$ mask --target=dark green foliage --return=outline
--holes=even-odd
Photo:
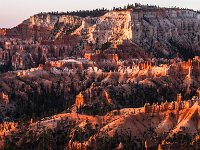
[[[46,129],[40,125],[40,123],[37,124],[39,130],[34,131],[36,130],[25,131],[16,133],[8,138],[6,138],[4,142],[5,146],[4,150],[60,150],[64,149],[65,145],[69,142],[70,138],[70,133],[73,128],[73,125],[69,125],[68,119],[63,120],[62,118],[61,120],[57,122],[57,127],[53,129]],[[37,132],[39,132],[40,128],[44,128],[42,129],[42,133],[38,134]],[[26,127],[24,125],[22,129]]]
[[[82,143],[82,142],[86,141],[92,136],[97,133],[98,130],[96,129],[97,128],[93,129],[92,124],[88,121],[90,120],[86,120],[86,124],[83,128],[77,127],[75,129],[74,134],[73,132],[74,136],[73,141],[77,141]]]
[[[107,42],[103,44],[102,43],[101,50],[105,50],[109,48],[110,47],[112,43],[111,42]]]
[[[172,39],[169,40],[169,41],[172,46],[172,49],[174,49],[178,52],[176,53],[180,55],[179,56],[185,60],[192,59],[195,55],[199,55],[197,54],[195,54],[194,50],[192,50],[193,48],[191,44],[189,43],[183,43],[181,44],[176,41],[175,41]]]
[[[63,111],[70,107],[74,102],[75,97],[74,93],[65,93],[63,87],[62,89],[61,84],[59,80],[57,83],[52,84],[50,89],[42,84],[39,85],[39,87],[32,87],[32,90],[26,91],[26,93],[28,97],[28,99],[24,99],[22,96],[17,94],[17,90],[16,89],[12,92],[10,97],[12,101],[16,103],[17,109],[15,114],[14,115],[15,118],[19,118],[26,115],[26,119],[32,118],[35,119],[53,115]]]
[[[104,115],[110,111],[114,109],[113,107],[112,109],[112,106],[105,104],[101,106],[99,103],[94,103],[96,104],[91,105],[93,106],[89,106],[85,105],[87,106],[82,106],[79,108],[78,108],[77,112],[81,114],[94,115],[92,116],[99,115]]]
[[[53,12],[48,14],[61,15],[69,15],[83,17],[89,17],[87,16],[94,17],[98,17],[103,15],[108,12],[110,11],[104,8],[101,9],[87,10],[81,10],[77,11],[67,12],[66,13],[64,12],[58,13],[60,12]]]
[[[99,150],[103,150],[105,149],[110,150],[118,148],[119,145],[122,145],[122,149],[125,150],[134,150],[141,149],[141,147],[143,146],[139,145],[142,141],[141,140],[136,138],[132,136],[130,130],[128,134],[123,131],[116,131],[113,137],[109,137],[105,132],[104,135],[100,137],[98,137],[97,142],[97,144],[96,149]],[[128,132],[127,130],[126,132]]]

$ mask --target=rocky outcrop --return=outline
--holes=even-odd
[[[0,27],[0,36],[5,36],[6,34],[6,30],[8,29],[1,29]]]
[[[132,38],[131,19],[131,15],[130,11],[126,10],[128,11],[113,11],[109,12],[104,15],[100,17],[87,17],[83,19],[81,27],[79,28],[71,34],[77,34],[81,35],[84,40],[94,43],[97,42],[97,44],[102,44],[107,42],[108,41],[119,44],[123,44],[123,40],[131,40]]]
[[[58,18],[56,15],[41,14],[39,15],[31,16],[30,18],[22,22],[22,23],[15,27],[7,30],[7,36],[11,37],[20,38],[28,40],[32,40],[41,41],[43,38],[44,40],[48,39],[51,32],[54,27],[55,23],[57,22]]]
[[[84,105],[85,101],[84,99],[84,95],[81,93],[79,93],[76,97],[75,105],[78,107],[82,107],[80,106]]]
[[[0,100],[1,100],[7,104],[8,102],[9,104],[9,96],[6,94],[2,92],[0,92]]]

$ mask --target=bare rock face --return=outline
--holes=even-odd
[[[130,11],[112,11],[114,12],[109,12],[104,15],[100,17],[87,17],[83,19],[81,27],[79,28],[74,32],[71,34],[78,34],[82,36],[82,38],[88,41],[93,43],[98,42],[98,44],[102,44],[107,42],[108,41],[113,42],[118,44],[122,44],[123,40],[131,40],[132,38],[131,19],[131,15]]]
[[[69,16],[61,16],[59,19],[58,23],[56,24],[55,25],[54,29],[53,29],[51,34],[50,36],[50,40],[56,40],[60,39],[64,40],[68,39],[68,38],[72,32],[81,26],[81,18],[77,17]]]
[[[178,49],[193,49],[194,46],[198,50],[199,50],[198,45],[200,39],[199,38],[200,30],[199,26],[200,22],[200,14],[191,10],[169,9],[154,9],[138,9],[132,11],[132,15],[133,37],[133,41],[148,50],[152,49],[152,52],[157,50],[164,55],[169,55],[173,53],[170,49],[175,48],[178,52]],[[186,52],[187,54],[191,54],[193,52]],[[189,45],[193,42],[193,47]],[[179,52],[182,53],[184,52]]]
[[[54,15],[46,14],[42,14],[38,15],[32,16],[27,20],[22,23],[33,25],[31,26],[35,25],[37,26],[46,27],[53,28],[55,24],[56,24],[58,20],[58,16]]]
[[[11,29],[8,29],[7,32],[7,36],[11,37],[20,38],[28,40],[41,41],[53,40],[64,36],[66,33],[67,31],[67,34],[71,33],[71,30],[75,30],[73,29],[76,28],[81,25],[81,18],[73,16],[63,15],[41,13],[30,17],[30,18],[24,21],[19,25]]]
[[[55,23],[58,21],[58,17],[55,15],[42,14],[38,15],[32,16],[30,18],[22,22],[22,23],[15,27],[11,29],[7,30],[7,34],[9,37],[22,38],[22,39],[35,40],[48,39],[49,35],[50,35],[51,31],[54,27]]]
[[[83,18],[75,16],[65,15],[43,14],[39,14],[31,17],[15,28],[11,29],[8,33],[9,36],[20,36],[30,38],[32,34],[32,38],[36,38],[37,40],[41,40],[65,38],[65,36],[70,34],[77,35],[81,36],[84,40],[95,43],[98,40],[100,44],[102,44],[108,41],[115,42],[121,44],[125,40],[132,40],[131,19],[131,15],[130,11],[114,11],[106,14],[100,17],[89,17]]]
[[[127,40],[136,44],[147,52],[157,56],[166,56],[168,57],[173,56],[178,53],[184,57],[189,56],[193,56],[199,54],[200,49],[199,45],[200,37],[200,14],[192,10],[169,8],[134,7],[134,8],[127,10],[110,11],[104,15],[97,17],[80,17],[72,15],[62,14],[44,13],[32,16],[21,24],[14,28],[6,30],[1,29],[1,33],[13,37],[19,37],[25,39],[30,39],[38,41],[43,41],[61,39],[69,39],[64,41],[66,42],[70,40],[68,36],[79,36],[83,41],[88,42],[96,43],[100,45],[104,43],[109,42],[120,44]]]

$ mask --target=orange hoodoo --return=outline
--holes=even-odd
[[[197,89],[198,98],[200,98],[200,88]]]
[[[182,96],[180,92],[178,95],[177,93],[177,101],[179,104],[182,100]]]
[[[84,96],[81,91],[76,97],[75,105],[78,107],[82,106],[83,104],[84,106],[85,99],[84,101]]]
[[[105,89],[104,92],[107,104],[111,104],[111,99],[109,94]]]
[[[9,99],[8,95],[4,94],[6,93],[1,92],[0,95],[0,100],[1,100],[7,104],[9,103]]]

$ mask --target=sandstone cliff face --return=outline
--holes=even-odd
[[[70,32],[66,34],[68,34],[72,32],[67,30],[75,30],[74,27],[80,26],[81,24],[81,19],[80,17],[65,15],[50,14],[46,13],[48,14],[39,14],[32,16],[28,19],[22,22],[22,23],[15,27],[11,29],[7,30],[7,36],[12,37],[25,39],[32,40],[40,41],[53,40],[64,36],[66,33],[67,31]]]
[[[50,34],[51,34],[51,31],[54,27],[59,18],[57,15],[49,14],[40,14],[32,16],[30,18],[22,22],[22,23],[15,27],[7,30],[7,35],[10,37],[20,38],[28,40],[35,40],[39,41],[43,39],[43,40],[47,40],[48,39]]]
[[[61,15],[58,20],[54,27],[53,31],[52,29],[52,34],[50,35],[51,39],[54,39],[65,38],[65,36],[70,34],[75,30],[81,26],[82,22],[83,19],[81,17],[66,15]]]
[[[191,10],[169,9],[137,9],[132,11],[132,23],[133,41],[148,50],[152,50],[152,52],[157,49],[161,53],[165,55],[169,55],[176,52],[181,49],[194,49],[199,50],[199,46],[197,46],[199,42],[200,38],[199,39],[200,31],[200,14]],[[186,53],[191,53],[189,52],[186,51]],[[173,51],[174,48],[174,52]]]
[[[35,36],[38,38],[36,39],[47,40],[47,37],[43,35],[48,35],[48,36],[51,40],[55,39],[64,38],[66,34],[67,35],[71,34],[73,35],[77,35],[81,36],[83,40],[94,43],[98,40],[99,44],[102,44],[108,41],[114,42],[120,44],[122,44],[123,40],[131,40],[132,38],[131,19],[131,15],[130,11],[122,11],[116,12],[118,11],[114,11],[106,14],[100,17],[89,17],[83,18],[75,16],[65,15],[59,15],[41,14],[33,16],[29,19],[23,22],[22,24],[26,25],[30,28],[34,30],[34,27],[37,28],[38,32],[42,32],[41,34],[37,32]],[[40,30],[42,29],[48,30],[52,32],[49,32],[44,33]]]
[[[30,17],[29,19],[24,21],[23,23],[26,24],[30,24],[32,26],[37,25],[35,26],[48,27],[53,29],[54,26],[57,22],[59,18],[57,15],[43,14],[38,14],[40,15],[35,15]]]
[[[200,41],[200,14],[192,10],[170,8],[166,8],[134,7],[133,9],[116,11],[111,11],[99,17],[80,17],[71,15],[47,13],[35,15],[26,20],[21,24],[14,28],[6,31],[7,35],[13,37],[20,37],[24,39],[30,39],[38,41],[53,41],[59,39],[64,40],[64,43],[67,43],[71,37],[78,36],[82,41],[96,43],[99,45],[108,42],[119,44],[125,44],[122,42],[127,41],[131,42],[142,48],[146,52],[158,57],[174,57],[177,53],[184,57],[192,57],[195,55],[199,55],[200,51],[199,43]]]
[[[90,42],[94,43],[98,41],[98,44],[102,44],[107,42],[108,41],[119,44],[122,44],[123,40],[131,40],[132,38],[131,19],[131,15],[130,11],[112,11],[114,12],[109,12],[104,15],[100,17],[88,17],[83,19],[81,27],[74,32],[73,34],[77,34],[77,33],[82,36],[82,38]]]

